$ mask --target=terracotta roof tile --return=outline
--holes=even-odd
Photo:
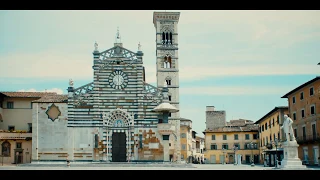
[[[67,102],[68,100],[68,95],[52,94],[54,95],[49,94],[51,95],[46,95],[42,97],[39,99],[32,101],[33,102],[41,102],[39,103],[43,102],[41,103],[47,102],[45,103],[50,102]]]
[[[2,94],[9,97],[13,97],[28,98],[39,98],[43,96],[48,94],[52,94],[53,95],[58,93],[52,92],[0,92],[0,94]]]
[[[207,129],[203,132],[245,132],[254,131],[258,131],[258,125],[252,124],[248,124],[244,126],[228,126],[222,127],[211,129]]]

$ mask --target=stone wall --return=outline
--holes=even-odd
[[[213,110],[215,111],[206,111],[206,129],[213,129],[219,127],[224,127],[226,124],[226,112],[224,111],[217,111]]]

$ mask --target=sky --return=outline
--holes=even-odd
[[[178,25],[179,47],[180,117],[192,120],[194,130],[202,137],[205,129],[205,116],[206,106],[215,106],[215,110],[225,110],[227,121],[234,119],[245,119],[256,121],[272,110],[276,106],[286,106],[288,100],[280,97],[298,86],[316,77],[320,71],[320,67],[316,64],[320,62],[320,11],[268,10],[189,10],[170,10],[169,12],[181,12]],[[93,57],[94,43],[98,42],[100,51],[106,50],[113,47],[118,27],[120,33],[123,46],[133,52],[137,52],[139,41],[144,55],[143,60],[146,71],[146,82],[155,85],[156,81],[156,59],[155,28],[153,24],[153,10],[94,10],[0,10],[0,91],[52,91],[66,95],[69,79],[73,79],[75,88],[93,81]]]

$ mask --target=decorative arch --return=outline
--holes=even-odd
[[[167,76],[165,79],[167,85],[171,85],[172,84],[172,80],[170,76]]]
[[[117,127],[117,128],[121,127],[125,128],[130,127],[134,125],[134,114],[132,113],[130,114],[125,110],[118,108],[117,109],[112,111],[108,113],[103,113],[103,125],[109,127]]]
[[[173,44],[172,41],[172,35],[174,31],[174,25],[172,24],[164,24],[166,25],[162,25],[160,32],[162,32],[162,44]]]
[[[4,141],[6,142],[3,142],[1,146],[2,146],[2,155],[6,157],[10,157],[11,151],[11,145],[8,141]]]
[[[166,56],[175,57],[175,51],[173,50],[164,50],[160,52],[159,51],[159,56],[165,57]]]
[[[168,53],[165,57],[164,55],[164,68],[171,68],[172,66],[172,59],[170,55]]]

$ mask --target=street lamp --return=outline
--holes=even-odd
[[[236,152],[238,149],[238,147],[234,145],[233,147],[234,153],[234,165],[237,165],[237,159]]]
[[[223,165],[225,165],[225,159],[226,149],[222,148],[223,156]]]
[[[254,162],[253,151],[254,146],[253,142],[250,143],[251,151],[251,162],[252,160],[251,166],[255,166]]]
[[[278,144],[278,140],[275,136],[274,144],[275,142],[276,151],[275,163],[276,162],[275,168],[278,168],[278,155],[277,150]]]

